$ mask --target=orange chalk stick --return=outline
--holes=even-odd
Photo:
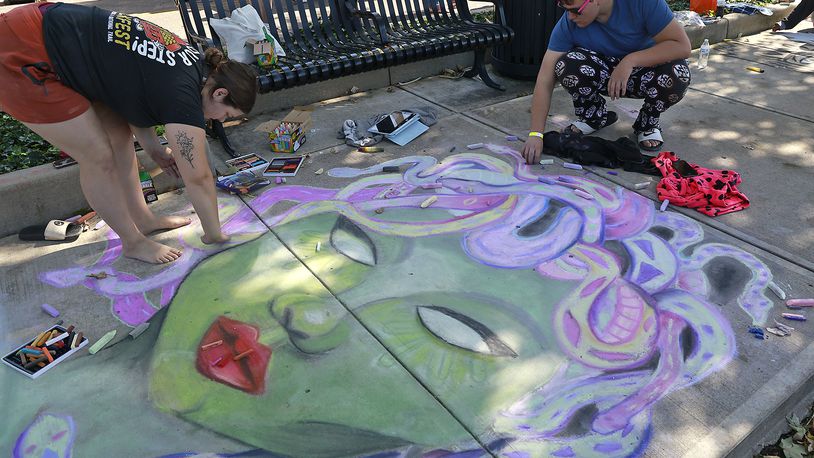
[[[54,361],[53,357],[48,349],[44,347],[41,348],[41,349],[47,358],[49,363],[53,362]]]
[[[254,352],[254,350],[253,349],[249,349],[237,355],[232,359],[235,361],[237,361],[244,358],[250,354]]]

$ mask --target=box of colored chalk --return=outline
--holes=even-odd
[[[36,379],[57,364],[88,344],[88,339],[79,332],[74,332],[72,325],[69,329],[56,325],[35,336],[29,341],[2,357],[2,362],[18,372],[32,379]]]

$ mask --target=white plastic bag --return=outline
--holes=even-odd
[[[679,11],[674,13],[674,16],[678,23],[685,27],[690,26],[696,26],[703,27],[706,25],[701,18],[699,14],[693,11]]]
[[[262,40],[266,38],[264,31],[268,27],[262,21],[256,10],[250,5],[246,5],[234,10],[229,18],[221,19],[211,18],[209,22],[224,44],[230,59],[244,63],[251,63],[255,61],[252,48],[245,45],[248,39]],[[279,44],[274,40],[275,53],[279,56],[285,56],[285,53]]]

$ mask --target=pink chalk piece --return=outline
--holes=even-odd
[[[81,215],[76,215],[69,218],[65,219],[65,221],[70,222],[75,222],[81,218],[83,216]]]
[[[419,186],[423,189],[437,189],[442,188],[443,185],[440,183],[435,182],[431,183],[425,183]]]
[[[803,307],[814,307],[814,298],[807,299],[790,299],[786,301],[786,305],[790,306]]]
[[[53,317],[57,317],[61,314],[58,310],[51,306],[47,304],[42,304],[41,307],[42,310],[47,313]]]
[[[781,313],[782,317],[790,320],[799,321],[806,321],[806,317],[805,316],[800,314],[786,313]]]
[[[275,183],[277,184],[281,184],[283,183],[283,179],[282,177],[278,177],[275,179]]]
[[[593,195],[583,190],[579,189],[574,189],[574,193],[579,196],[587,200],[593,200]]]

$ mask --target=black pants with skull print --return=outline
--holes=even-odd
[[[581,47],[577,47],[566,53],[555,64],[555,76],[558,81],[572,96],[576,116],[583,122],[597,130],[607,124],[607,112],[604,96],[608,96],[608,84],[611,74],[620,60]],[[682,99],[690,83],[691,77],[688,63],[684,58],[652,67],[635,67],[628,80],[625,97],[645,100],[633,127],[636,132],[648,132],[656,128],[660,128],[659,121],[660,114]]]

